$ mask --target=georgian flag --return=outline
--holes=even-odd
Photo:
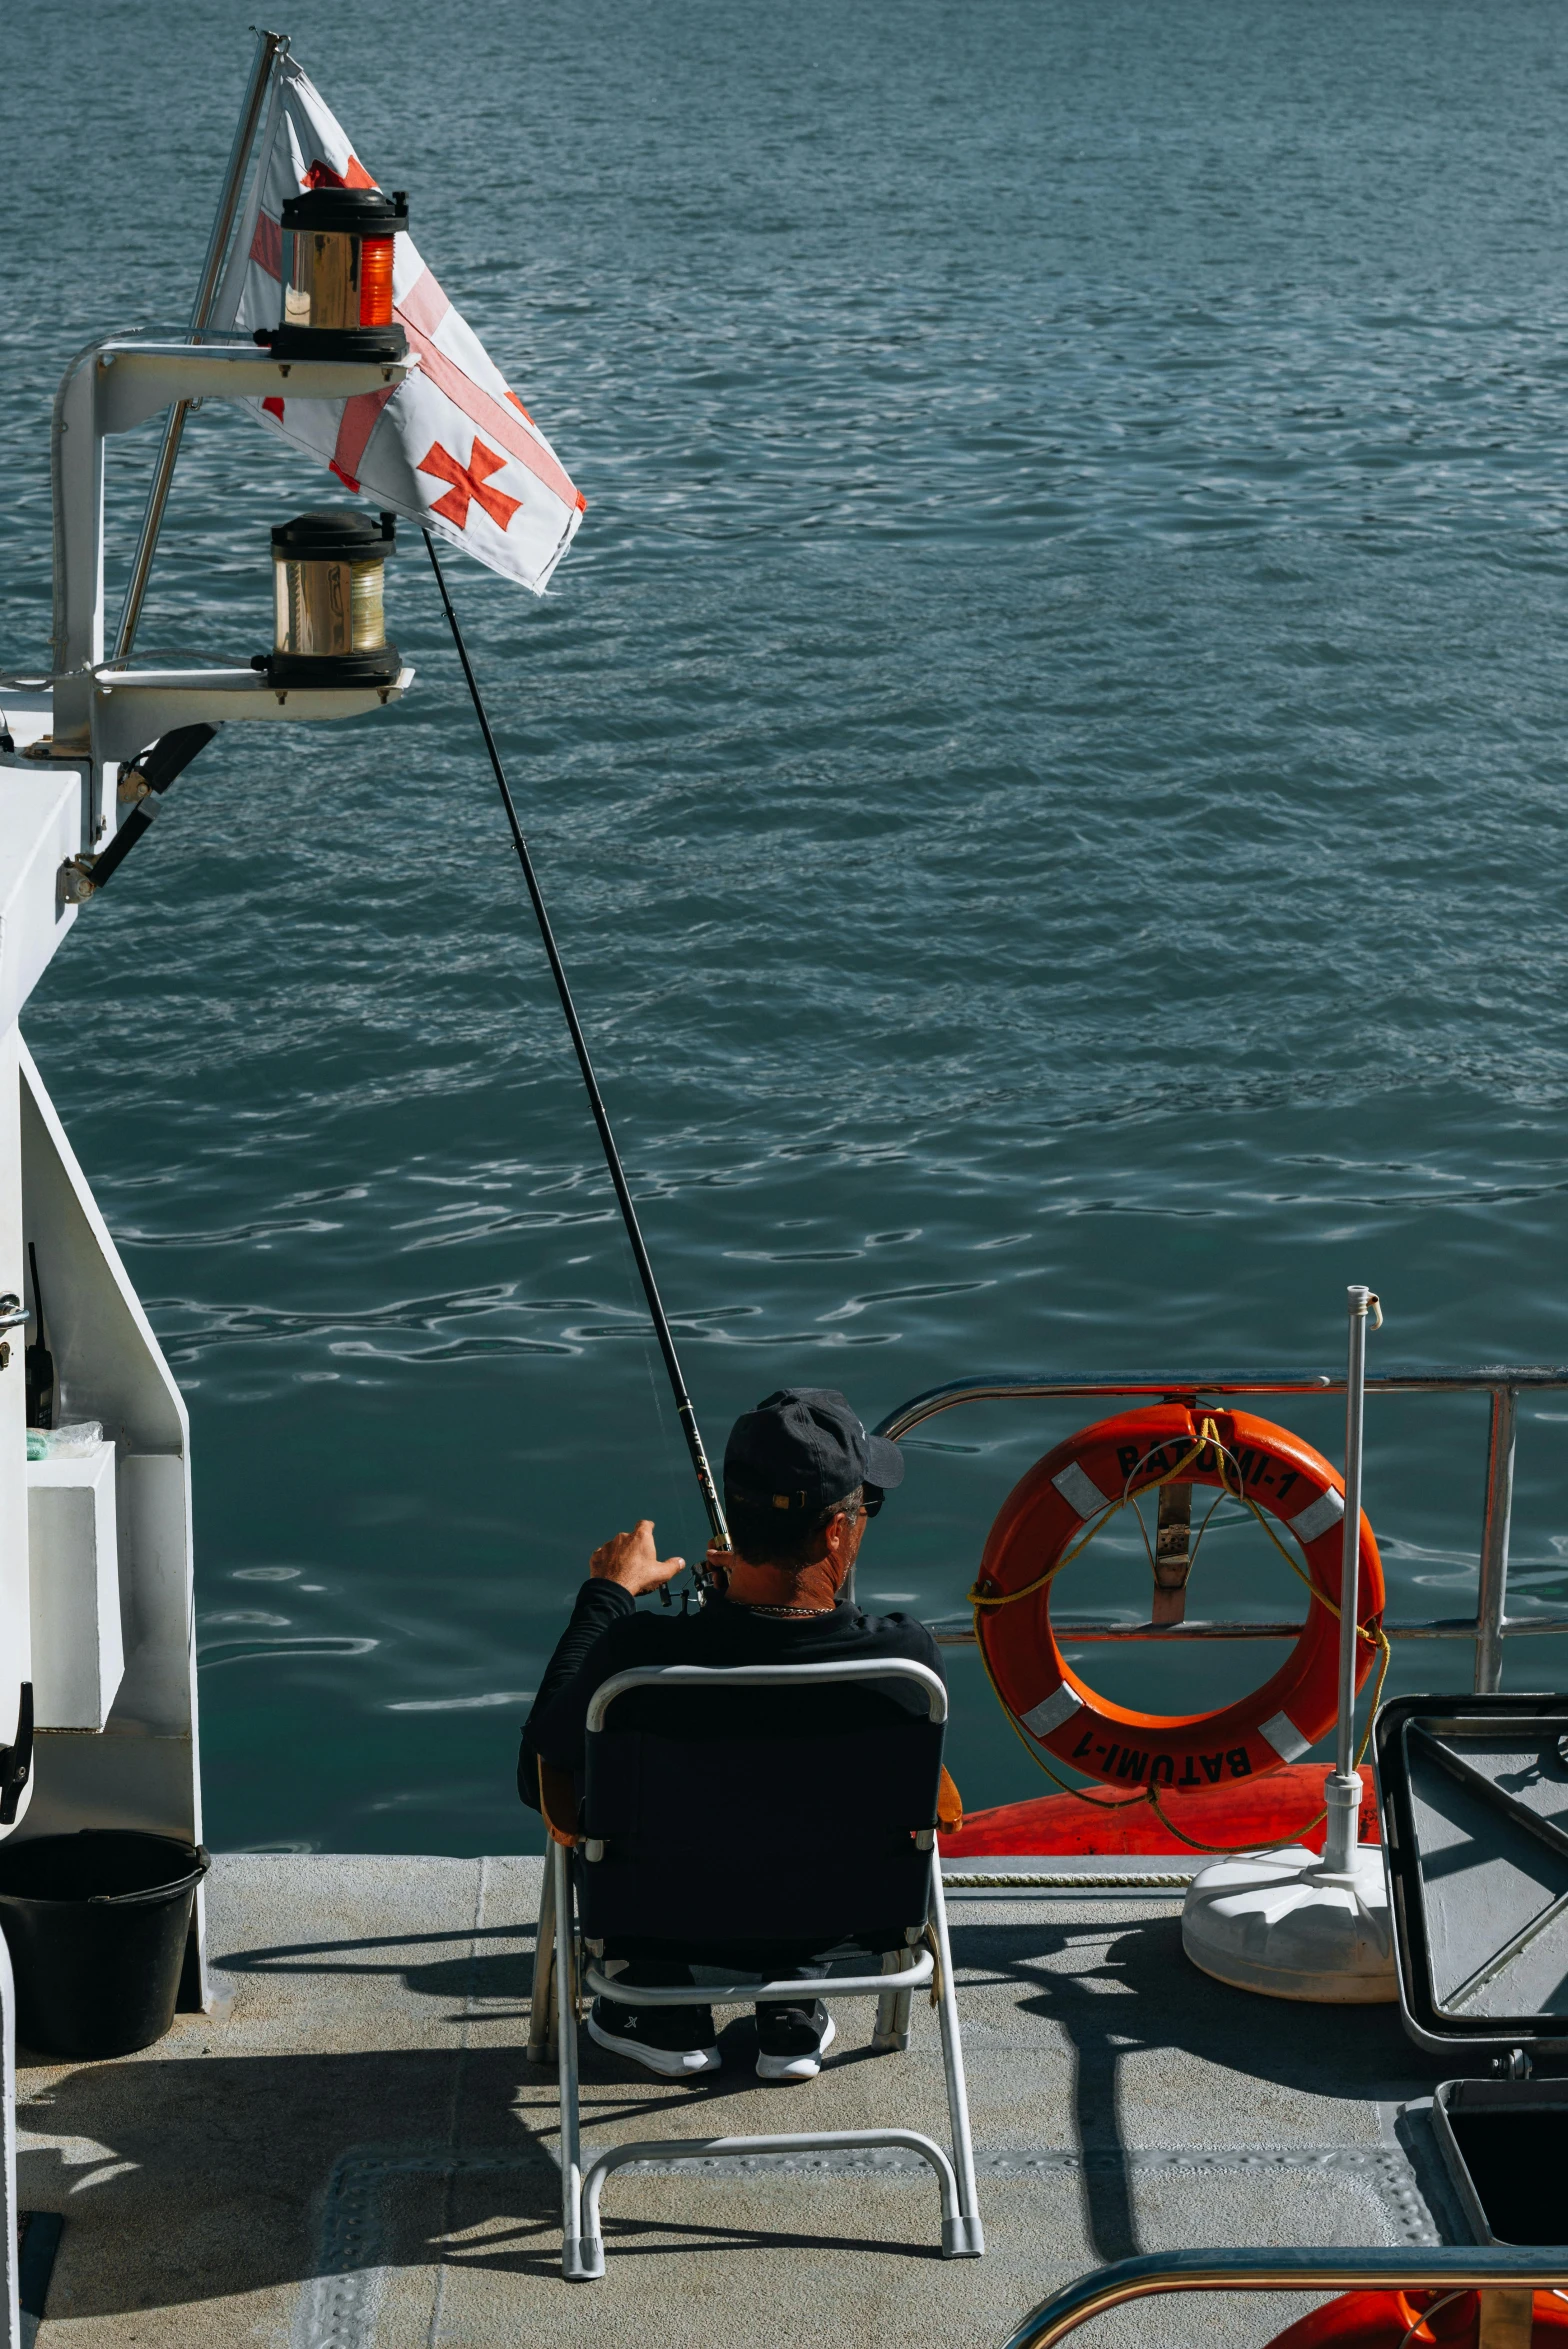
[[[501,573],[541,593],[579,525],[586,502],[461,315],[452,307],[406,233],[397,235],[394,251],[393,311],[420,363],[400,386],[334,402],[277,398],[247,404],[262,421],[328,465],[348,488],[417,521]],[[214,312],[213,325],[243,331],[278,325],[282,317],[282,204],[297,193],[324,186],[374,187],[343,131],[300,66],[285,56],[278,65],[255,181]]]

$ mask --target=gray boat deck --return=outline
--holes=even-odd
[[[242,2342],[315,2349],[438,2349],[480,2342],[706,2349],[761,2337],[786,2345],[995,2344],[1033,2303],[1078,2273],[1141,2249],[1254,2243],[1398,2244],[1467,2239],[1441,2185],[1421,2106],[1437,2076],[1403,2037],[1395,2010],[1292,2007],[1222,1989],[1183,1960],[1177,1898],[1142,1892],[953,1896],[950,1912],[989,2256],[976,2263],[940,2259],[935,2184],[919,2165],[846,2158],[619,2173],[605,2189],[607,2279],[573,2286],[559,2279],[554,2080],[523,2060],[540,1861],[243,1856],[215,1862],[208,1915],[220,2014],[183,2017],[158,2047],[108,2064],[21,2064],[21,2204],[66,2215],[39,2349],[141,2349]],[[838,2042],[816,2083],[764,2089],[752,2073],[750,2016],[720,2014],[725,2070],[696,2088],[663,2085],[584,2042],[584,2140],[903,2122],[946,2134],[935,2015],[919,2006],[909,2055],[870,2055],[871,2003],[841,2004]],[[1168,2301],[1105,2319],[1095,2339],[1262,2342],[1309,2305],[1301,2298]]]

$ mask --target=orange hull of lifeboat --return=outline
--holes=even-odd
[[[1267,2349],[1477,2349],[1479,2334],[1479,2297],[1473,2292],[1447,2294],[1425,2291],[1412,2293],[1367,2291],[1343,2296],[1314,2311],[1274,2338]],[[1568,2339],[1568,2305],[1553,2292],[1537,2292],[1533,2299],[1532,2349],[1563,2349]]]
[[[952,1860],[982,1856],[1191,1855],[1191,1846],[1167,1830],[1149,1802],[1060,1793],[971,1813],[958,1833],[940,1837],[942,1857]],[[1323,1804],[1324,1766],[1286,1765],[1250,1779],[1178,1796],[1165,1791],[1162,1806],[1170,1818],[1199,1846],[1221,1850],[1254,1847],[1289,1838],[1320,1852],[1324,1839]],[[1363,1843],[1380,1840],[1371,1768],[1360,1771],[1364,1791],[1359,1833]]]

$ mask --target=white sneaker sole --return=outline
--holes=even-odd
[[[820,2072],[822,2056],[836,2037],[836,2027],[830,2014],[815,2053],[792,2057],[759,2054],[756,2069],[759,2079],[770,2082],[798,2082],[815,2078]]]
[[[699,2076],[722,2068],[718,2049],[665,2050],[607,2032],[591,2011],[587,2021],[588,2036],[599,2046],[609,2052],[627,2057],[643,2068],[661,2077],[675,2079]]]

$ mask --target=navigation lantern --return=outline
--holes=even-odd
[[[257,660],[275,686],[310,687],[392,684],[402,664],[396,647],[386,642],[384,616],[384,564],[395,543],[395,517],[388,512],[376,517],[354,510],[336,509],[304,514],[272,529],[275,601],[275,641],[272,653]]]
[[[278,357],[393,361],[407,355],[406,337],[393,316],[394,238],[408,227],[407,197],[400,191],[389,197],[377,189],[319,188],[287,200],[282,207],[284,309],[281,324],[262,337]]]

